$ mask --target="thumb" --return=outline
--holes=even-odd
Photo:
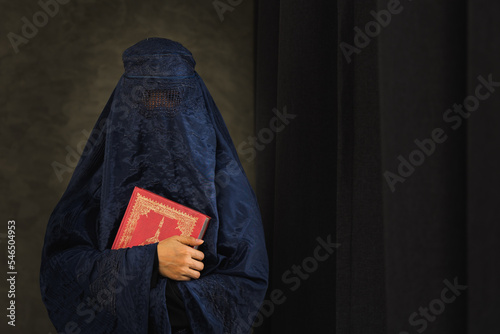
[[[197,239],[193,237],[189,236],[179,236],[177,240],[186,245],[195,246],[201,245],[204,241],[200,239]]]

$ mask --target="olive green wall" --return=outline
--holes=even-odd
[[[69,181],[74,163],[72,155],[86,139],[84,132],[91,130],[123,71],[121,53],[129,46],[147,37],[166,37],[180,42],[192,52],[197,62],[197,71],[205,81],[225,120],[235,144],[243,143],[253,130],[253,0],[244,0],[231,11],[226,11],[222,22],[211,0],[152,0],[142,1],[120,0],[58,0],[63,3],[44,24],[44,15],[36,14],[42,10],[37,0],[1,1],[0,2],[0,69],[1,140],[0,151],[1,187],[0,215],[0,268],[7,273],[7,220],[16,220],[16,328],[6,325],[7,287],[5,279],[1,279],[0,304],[2,310],[0,328],[1,333],[55,333],[41,300],[38,279],[40,256],[47,220]],[[24,31],[32,35],[27,44],[19,45],[17,54],[6,36],[11,32],[22,36],[23,16],[32,22],[34,13],[40,27],[37,32]],[[58,177],[51,165],[56,161],[70,170]],[[253,185],[254,175],[252,162],[241,160]]]

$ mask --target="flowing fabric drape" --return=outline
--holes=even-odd
[[[60,332],[81,329],[83,333],[170,333],[171,329],[165,301],[165,290],[168,278],[160,277],[157,285],[151,285],[156,244],[116,250],[110,249],[134,186],[143,188],[209,215],[211,219],[200,250],[205,253],[204,268],[200,279],[184,282],[175,282],[185,304],[192,331],[196,333],[248,333],[267,286],[268,262],[259,210],[254,193],[249,184],[221,115],[203,82],[194,69],[195,63],[190,52],[178,43],[160,38],[149,38],[127,49],[123,55],[125,70],[96,125],[66,191],[50,217],[43,247],[40,281],[42,296],[52,322]]]

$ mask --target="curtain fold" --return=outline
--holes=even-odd
[[[497,210],[500,197],[498,191],[500,184],[500,157],[497,153],[500,147],[500,115],[498,111],[500,106],[500,41],[497,33],[500,29],[500,22],[497,18],[500,14],[500,3],[483,0],[469,1],[467,13],[468,21],[468,76],[467,92],[474,95],[479,81],[478,76],[486,77],[490,75],[495,83],[490,91],[482,89],[481,94],[492,94],[483,100],[467,121],[467,205],[467,265],[468,303],[467,307],[468,333],[481,333],[490,334],[498,332],[497,318],[500,313],[500,246],[498,240],[500,233],[500,225]]]
[[[339,23],[338,45],[342,45],[337,68],[337,75],[340,85],[338,93],[339,123],[338,127],[339,145],[337,153],[339,170],[338,204],[339,210],[336,225],[339,241],[343,246],[339,248],[337,267],[337,333],[365,333],[368,327],[371,333],[385,333],[385,293],[382,191],[380,186],[381,164],[381,149],[379,91],[377,48],[377,40],[372,40],[359,54],[349,56],[343,51],[344,43],[352,44],[356,34],[354,27],[364,27],[365,23],[373,19],[367,8],[375,8],[376,1],[355,2],[349,1],[338,1]]]
[[[466,293],[462,293],[458,296],[442,292],[447,286],[445,282],[457,282],[461,285],[466,284],[466,169],[466,146],[465,125],[455,130],[444,119],[448,109],[465,98],[466,78],[466,30],[465,1],[403,2],[399,14],[393,16],[391,23],[378,38],[379,50],[380,94],[383,163],[384,219],[386,258],[388,332],[429,333],[465,333],[466,315],[465,311]],[[379,0],[380,10],[386,2]],[[443,301],[453,299],[449,304]]]
[[[500,40],[498,36],[500,4],[484,0],[433,1],[361,0],[316,1],[293,0],[287,1],[257,1],[256,66],[256,138],[266,128],[274,114],[272,108],[296,115],[257,156],[257,195],[263,208],[272,273],[268,301],[278,289],[286,297],[273,305],[272,313],[263,304],[263,321],[255,329],[255,333],[298,332],[321,330],[328,333],[468,333],[497,333],[496,318],[500,310],[500,288],[499,243],[495,241],[500,234],[495,209],[500,197],[496,192],[500,159],[496,153],[500,144],[500,114],[496,112],[500,106]],[[317,238],[332,235],[337,246],[331,257],[312,266]],[[310,271],[301,276],[291,268],[310,264]],[[298,277],[299,287],[292,291],[290,277]]]
[[[336,43],[330,37],[336,34],[336,4],[332,2],[308,2],[296,1],[274,2],[276,16],[271,19],[265,14],[263,20],[258,22],[257,55],[263,54],[261,59],[257,58],[257,102],[256,124],[262,127],[255,129],[260,144],[266,143],[270,128],[275,138],[265,148],[257,159],[258,191],[260,203],[274,192],[273,210],[265,212],[263,219],[267,231],[273,231],[270,247],[273,285],[268,288],[268,299],[272,301],[273,292],[283,295],[271,307],[263,305],[264,324],[256,328],[256,332],[285,333],[314,332],[334,327],[334,317],[322,315],[336,312],[333,302],[335,295],[335,258],[325,248],[318,251],[320,259],[315,259],[315,250],[320,244],[319,238],[326,243],[335,241],[336,191],[336,111],[331,112],[331,107],[336,105],[337,80],[335,75]],[[270,79],[265,67],[258,69],[258,63],[269,65],[275,55],[269,54],[269,49],[261,50],[271,36],[277,36],[277,62],[271,69],[277,76]],[[268,2],[257,2],[260,9],[272,6]],[[307,177],[310,172],[322,177],[318,179]],[[262,180],[273,181],[272,190]],[[274,98],[269,96],[269,92],[277,92]],[[319,158],[324,163],[316,163]],[[321,290],[321,298],[316,294]],[[318,54],[319,49],[325,50]]]

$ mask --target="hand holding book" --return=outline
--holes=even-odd
[[[200,278],[200,272],[205,267],[202,261],[204,258],[204,253],[193,248],[193,246],[201,245],[204,241],[192,237],[178,236],[173,236],[159,242],[157,246],[159,265],[159,271],[161,275],[177,281],[184,281]]]
[[[196,248],[203,243],[201,239],[205,233],[210,217],[192,209],[143,189],[135,187],[113,244],[112,249],[145,245],[154,243],[158,243],[157,247],[159,271],[161,275],[176,280],[184,280],[196,279],[200,277],[200,272],[204,266],[202,262],[204,254]]]

